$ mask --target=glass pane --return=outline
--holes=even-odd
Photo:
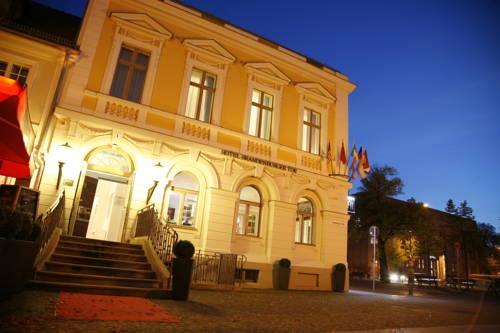
[[[195,176],[188,172],[179,172],[174,178],[172,184],[175,187],[194,191],[198,191],[199,189],[199,184],[197,179]]]
[[[303,129],[302,146],[302,150],[307,151],[309,151],[309,146],[310,130],[310,126],[305,124],[303,124]]]
[[[302,243],[307,244],[312,244],[312,219],[310,218],[308,218],[303,220],[303,236]]]
[[[204,85],[211,88],[215,88],[216,80],[216,76],[211,74],[206,74]]]
[[[112,85],[110,91],[110,95],[117,97],[122,97],[125,83],[128,71],[128,66],[121,64],[117,64]]]
[[[260,208],[255,206],[249,206],[249,210],[247,224],[246,234],[249,235],[258,236],[259,222],[259,216]]]
[[[310,120],[310,111],[306,109],[305,108],[303,116],[303,120],[309,122]]]
[[[146,54],[138,53],[136,59],[136,64],[139,65],[147,67],[149,59],[149,56]]]
[[[299,214],[312,214],[312,204],[308,199],[304,198],[300,198],[298,204],[298,210]]]
[[[197,69],[193,69],[191,75],[191,82],[192,82],[196,83],[201,84],[201,83],[203,72]]]
[[[135,69],[133,72],[128,93],[128,100],[136,102],[140,102],[141,97],[144,84],[145,76],[146,72],[143,70]]]
[[[240,204],[238,208],[238,214],[236,224],[236,233],[242,235],[246,234],[245,233],[245,223],[246,205],[244,204]]]
[[[271,108],[272,110],[273,106],[273,96],[268,94],[264,94],[263,105],[264,105]]]
[[[19,74],[20,70],[20,66],[17,65],[13,65],[11,70],[11,74],[17,74],[15,75]]]
[[[295,231],[295,241],[296,243],[300,243],[301,241],[301,232],[300,234],[301,228],[301,219],[300,217],[296,220]]]
[[[182,225],[186,225],[190,226],[194,224],[195,218],[196,208],[198,196],[194,194],[186,194],[184,202],[184,207],[182,221]]]
[[[320,145],[319,140],[320,142],[320,133],[319,129],[315,128],[311,128],[312,133],[311,140],[311,153],[318,154],[319,154],[319,149]]]
[[[252,102],[260,104],[261,92],[259,90],[253,89],[252,94]]]
[[[26,83],[26,78],[27,77],[19,76],[17,80],[22,86]]]
[[[320,114],[316,112],[311,112],[311,122],[314,124],[319,126],[320,124]]]
[[[6,72],[7,67],[7,63],[5,62],[0,62],[0,75],[4,76]]]
[[[132,59],[133,51],[124,47],[123,47],[120,52],[119,59],[121,60],[130,61]]]
[[[200,92],[200,88],[190,85],[188,95],[186,106],[186,116],[192,118],[196,118],[196,110],[199,96]]]
[[[252,202],[259,204],[260,204],[261,200],[259,192],[253,187],[251,186],[247,186],[243,188],[242,189],[240,193],[240,200],[242,200]]]
[[[268,140],[270,140],[271,134],[271,130],[272,112],[268,110],[264,109],[262,109],[261,129],[260,136],[262,138]]]
[[[25,67],[22,67],[20,74],[21,75],[25,77],[27,76],[29,72],[29,68]]]
[[[179,215],[181,194],[177,192],[173,191],[170,194],[167,213],[167,222],[177,224],[178,222],[178,217]]]
[[[203,92],[203,96],[201,104],[200,113],[199,121],[209,122],[212,107],[213,91],[209,90],[204,90]]]
[[[250,119],[249,130],[249,134],[255,136],[257,135],[257,127],[259,115],[259,108],[253,105],[251,107]]]
[[[103,150],[92,154],[88,161],[89,168],[96,167],[100,169],[107,169],[114,170],[118,171],[122,173],[129,173],[132,171],[132,167],[130,161],[124,156],[115,150]]]

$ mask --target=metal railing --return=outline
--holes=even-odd
[[[52,205],[46,212],[38,217],[37,223],[40,225],[41,231],[39,239],[39,251],[41,252],[44,248],[52,236],[53,232],[55,231],[56,227],[63,227],[65,218],[65,191],[61,191]]]
[[[172,261],[173,255],[173,247],[178,240],[178,234],[171,226],[160,218],[154,208],[154,203],[138,211],[133,237],[140,237],[147,236],[151,243],[155,251],[158,255],[162,262],[169,266]]]
[[[193,287],[204,288],[227,289],[233,289],[237,282],[241,282],[241,280],[237,279],[238,272],[241,272],[246,261],[246,256],[230,253],[227,254],[223,253],[204,251],[199,250],[195,253],[192,277],[192,283]]]

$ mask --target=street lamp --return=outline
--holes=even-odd
[[[58,149],[57,154],[59,159],[58,164],[58,175],[57,179],[56,188],[58,190],[60,186],[60,181],[61,183],[63,169],[64,165],[68,158],[69,152],[70,152],[72,148],[67,141],[65,143],[58,146],[57,145]]]
[[[148,189],[146,204],[149,204],[149,202],[163,174],[162,175],[163,166],[160,161],[154,165],[153,170],[153,183],[152,187]]]

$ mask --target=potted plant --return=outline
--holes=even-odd
[[[186,240],[181,240],[174,245],[173,252],[175,256],[173,260],[172,272],[173,276],[172,287],[172,298],[175,300],[187,300],[188,298],[191,281],[191,277],[193,264],[193,257],[195,249],[192,243]]]
[[[31,215],[6,207],[0,207],[0,264],[2,268],[0,271],[0,299],[23,290],[28,280],[32,278],[34,273],[33,265],[37,254],[39,245],[36,241],[40,233],[40,226],[34,222]]]
[[[286,258],[282,258],[277,262],[277,266],[275,270],[275,276],[276,286],[278,290],[288,290],[289,286],[290,274],[291,270],[290,265],[291,267],[291,262],[290,260]]]

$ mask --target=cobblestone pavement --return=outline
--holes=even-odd
[[[160,305],[170,312],[181,317],[181,324],[163,323],[59,320],[54,318],[54,310],[58,297],[58,293],[32,290],[17,295],[7,301],[0,302],[0,332],[48,332],[69,333],[88,332],[92,333],[113,332],[269,332],[326,332],[374,330],[378,332],[467,332],[471,331],[492,332],[500,332],[500,300],[491,295],[478,293],[460,294],[422,295],[414,297],[403,296],[386,293],[374,293],[362,290],[353,290],[349,293],[292,291],[244,290],[233,292],[203,291],[192,290],[189,302],[178,302],[170,300],[154,300]]]

